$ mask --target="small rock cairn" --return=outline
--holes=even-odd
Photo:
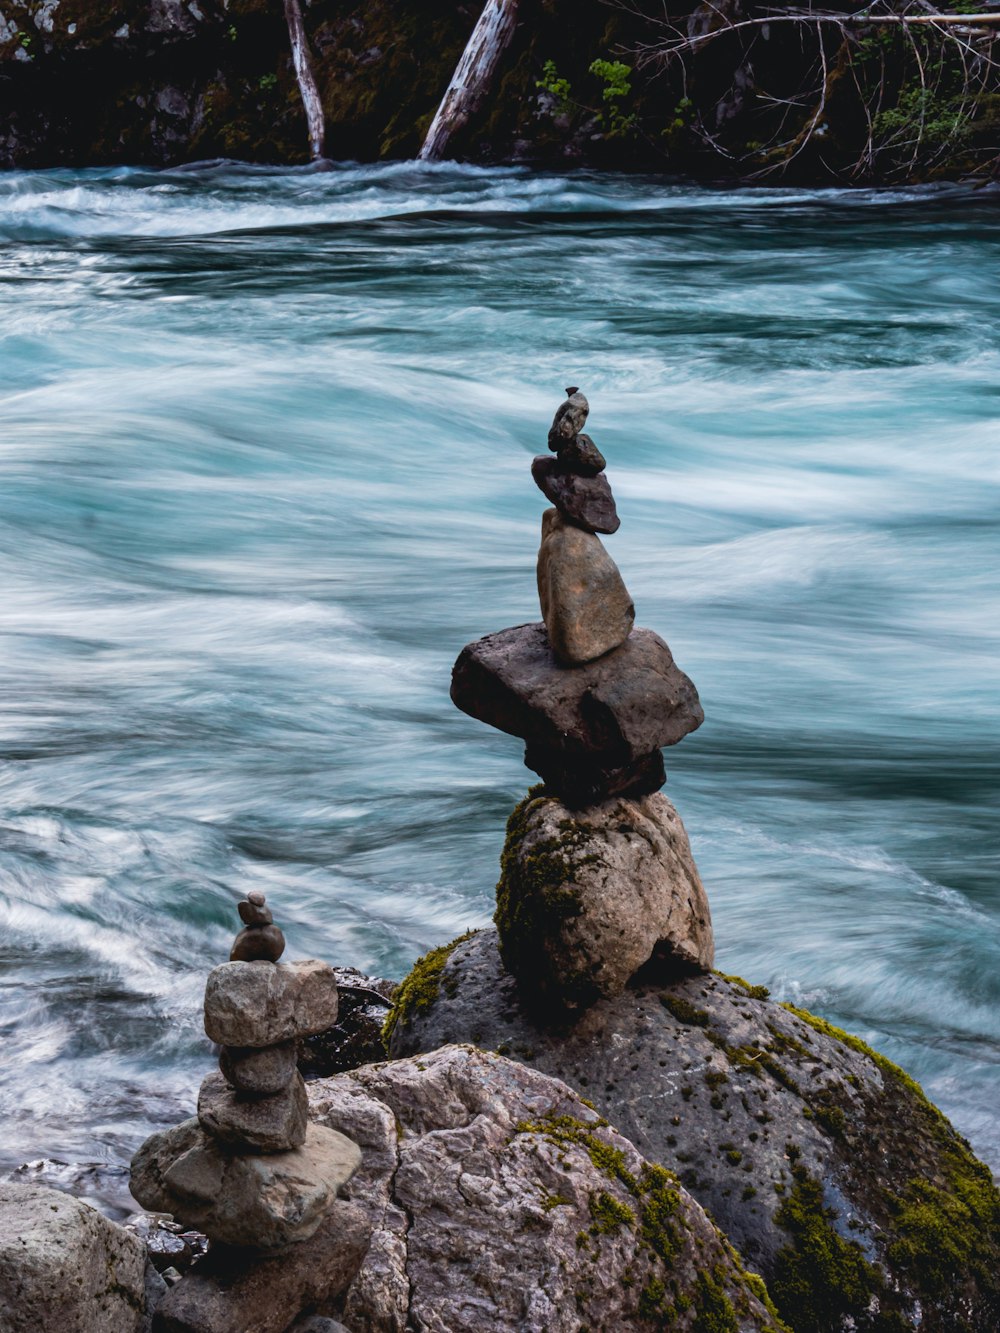
[[[549,454],[534,458],[531,476],[555,507],[544,512],[536,578],[543,621],[503,630],[465,646],[454,668],[451,698],[462,711],[526,742],[525,764],[544,780],[509,820],[496,915],[501,956],[528,999],[555,1013],[577,1010],[602,997],[618,995],[641,968],[663,976],[711,968],[714,951],[709,907],[680,817],[659,790],[666,780],[662,748],[677,743],[705,718],[694,685],[675,664],[667,644],[651,630],[634,628],[634,606],[617,567],[597,535],[617,532],[620,522],[600,451],[584,430],[590,404],[578,388],[570,388],[548,435]]]
[[[261,893],[251,893],[237,905],[244,927],[236,937],[229,963],[216,967],[207,978],[204,1010],[205,1032],[220,1047],[220,1071],[204,1078],[198,1100],[197,1117],[148,1138],[131,1162],[131,1193],[145,1209],[171,1213],[178,1221],[207,1235],[213,1243],[272,1253],[311,1237],[334,1206],[338,1192],[361,1163],[360,1149],[343,1134],[309,1122],[306,1087],[296,1065],[299,1039],[330,1029],[338,1014],[338,992],[332,967],[316,960],[280,965],[285,942]]]

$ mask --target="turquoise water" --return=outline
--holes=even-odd
[[[624,524],[607,542],[636,600],[639,622],[662,633],[701,691],[707,723],[668,755],[669,793],[685,819],[714,909],[719,963],[860,1033],[916,1075],[994,1167],[1000,1167],[1000,905],[997,836],[1000,609],[1000,291],[996,194],[715,193],[651,180],[400,166],[313,173],[214,166],[158,174],[112,171],[0,174],[0,919],[2,1167],[42,1157],[120,1165],[151,1127],[189,1115],[209,1057],[198,1012],[206,970],[227,956],[240,894],[262,888],[287,932],[290,951],[399,977],[423,949],[489,920],[505,817],[530,780],[517,743],[459,714],[448,701],[449,667],[465,641],[537,616],[533,568],[543,501],[527,471],[567,383],[584,387]]]

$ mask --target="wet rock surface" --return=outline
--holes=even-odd
[[[385,1055],[382,1033],[382,1027],[398,986],[396,982],[369,976],[353,968],[334,967],[339,993],[338,1022],[325,1031],[304,1039],[300,1045],[298,1059],[300,1071],[306,1079],[326,1077],[352,1069],[362,1064],[382,1061]]]
[[[612,534],[621,526],[611,488],[605,475],[585,475],[573,466],[546,455],[538,455],[532,463],[532,477],[545,496],[570,521],[591,533]]]
[[[356,1146],[338,1135],[314,1125],[309,1127],[304,1145],[293,1151],[267,1155],[232,1156],[205,1134],[196,1118],[150,1137],[132,1160],[132,1192],[139,1204],[152,1211],[171,1213],[182,1224],[203,1231],[220,1244],[270,1250],[306,1239],[316,1231],[324,1215],[360,1162]]]
[[[650,1168],[635,1149],[563,1084],[498,1056],[464,1047],[449,1047],[422,1058],[366,1067],[311,1086],[314,1117],[360,1142],[363,1164],[347,1190],[353,1203],[367,1212],[373,1227],[371,1247],[345,1298],[342,1320],[355,1333],[402,1333],[409,1328],[441,1329],[449,1333],[576,1332],[580,1329],[694,1329],[710,1307],[727,1306],[742,1330],[764,1329],[771,1319],[709,1219],[668,1173]]]
[[[541,543],[537,564],[537,581],[540,605],[550,644],[556,657],[567,664],[583,664],[599,657],[624,643],[633,628],[635,616],[634,606],[617,566],[598,538],[567,522],[555,508],[543,514]]]
[[[447,955],[434,996],[402,1017],[391,1034],[393,1056],[411,1056],[462,1040],[502,1052],[577,1088],[648,1157],[671,1169],[723,1229],[750,1267],[762,1272],[782,1316],[791,1328],[880,1330],[907,1327],[984,1331],[995,1326],[1000,1303],[1000,1200],[988,1170],[903,1072],[855,1039],[802,1011],[791,1011],[739,979],[713,974],[662,985],[638,981],[616,999],[599,1001],[573,1023],[548,1031],[534,1024],[500,958],[495,931],[483,931],[459,943]]]
[[[669,648],[660,637],[647,629],[634,629],[624,644],[591,663],[567,669],[557,661],[542,622],[499,631],[467,645],[455,665],[451,691],[452,701],[464,712],[509,734],[523,738],[532,748],[607,768],[621,767],[647,757],[654,750],[677,743],[701,724],[704,715],[693,683],[675,664]]]
[[[139,1333],[144,1328],[146,1255],[144,1245],[135,1235],[107,1220],[92,1207],[68,1195],[35,1184],[0,1182],[0,1326],[4,1333]]]
[[[715,951],[709,906],[681,819],[662,793],[635,800],[620,798],[573,813],[558,800],[543,793],[526,798],[511,815],[498,888],[496,918],[501,956],[533,1012],[548,1017],[621,994],[632,977],[643,967],[665,980],[681,974],[711,969]]]

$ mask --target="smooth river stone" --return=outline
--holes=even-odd
[[[550,502],[569,520],[590,533],[612,534],[621,526],[610,486],[605,475],[584,476],[552,457],[540,454],[532,461],[532,477]]]
[[[239,932],[234,941],[230,956],[230,962],[242,961],[246,962],[261,961],[275,963],[279,960],[285,949],[285,939],[282,931],[277,925],[249,925]]]
[[[570,667],[560,664],[552,649],[543,623],[520,625],[492,634],[465,646],[454,667],[450,698],[461,710],[570,764],[576,761],[617,769],[642,760],[661,747],[675,744],[700,725],[705,718],[693,683],[675,664],[667,644],[651,630],[634,629],[622,645],[588,664]]]
[[[269,1155],[234,1155],[206,1135],[195,1118],[149,1137],[132,1159],[130,1189],[135,1199],[149,1211],[170,1213],[183,1225],[200,1231],[219,1244],[273,1251],[313,1236],[338,1192],[360,1166],[361,1154],[356,1144],[339,1132],[310,1123],[304,1145],[292,1151]]]
[[[274,964],[263,962],[232,962],[218,966],[210,973],[206,985],[204,1011],[205,1031],[210,1040],[225,1046],[263,1047],[324,1031],[337,1021],[338,995],[333,969],[324,962],[310,960],[291,964]]]
[[[555,453],[564,445],[575,438],[583,429],[589,414],[589,404],[586,396],[577,390],[566,399],[556,411],[548,436],[548,448]]]
[[[634,605],[617,567],[598,537],[568,522],[554,508],[546,511],[542,519],[542,540],[537,561],[537,583],[541,609],[552,648],[558,658],[567,663],[582,664],[597,658],[622,644],[628,637],[634,623]]]
[[[221,1073],[212,1073],[203,1080],[199,1094],[197,1113],[202,1129],[221,1144],[234,1150],[267,1153],[283,1152],[299,1147],[306,1139],[308,1099],[303,1079],[297,1072],[287,1087],[271,1096],[250,1098],[242,1095],[229,1085]]]
[[[270,909],[266,905],[266,900],[264,895],[258,891],[252,891],[247,895],[247,899],[238,903],[237,907],[240,917],[246,926],[258,926],[269,925],[273,923],[273,916]]]
[[[524,764],[539,775],[546,787],[566,805],[575,810],[584,809],[615,796],[627,796],[634,799],[657,791],[667,782],[663,754],[659,749],[624,765],[610,765],[582,759],[578,756],[567,758],[565,754],[530,745],[525,748]]]
[[[224,1046],[220,1053],[219,1065],[224,1078],[238,1090],[251,1096],[267,1096],[278,1092],[289,1085],[296,1071],[298,1046],[294,1039],[276,1045],[262,1048],[252,1048]]]

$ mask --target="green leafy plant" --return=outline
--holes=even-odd
[[[604,125],[609,137],[618,137],[626,134],[635,128],[636,118],[633,113],[628,115],[624,112],[622,104],[632,91],[631,77],[633,72],[630,66],[620,61],[611,61],[604,59],[596,59],[590,65],[589,72],[603,81],[602,99],[604,103]]]
[[[267,92],[273,90],[276,86],[278,81],[276,73],[269,73],[262,75],[257,85],[261,92]]]
[[[556,112],[560,115],[568,114],[574,108],[570,81],[560,76],[554,60],[550,59],[545,62],[542,78],[536,82],[536,87],[544,91],[554,98]]]

